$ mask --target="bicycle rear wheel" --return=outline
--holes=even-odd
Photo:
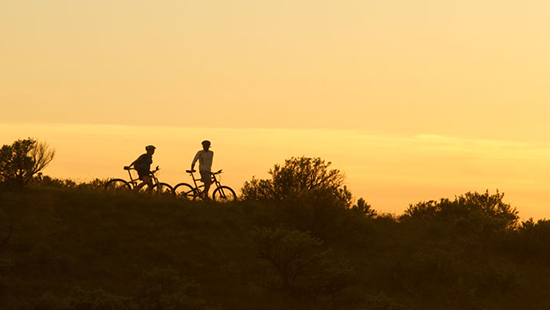
[[[105,183],[105,189],[114,191],[117,190],[131,190],[132,188],[130,184],[126,181],[122,179],[113,179]]]
[[[190,185],[186,183],[180,183],[175,186],[173,190],[176,196],[191,200],[195,200],[196,198],[196,193],[194,188]]]
[[[174,190],[169,184],[165,183],[158,183],[153,186],[152,190],[154,193],[163,194],[173,194],[174,192]]]
[[[216,188],[213,193],[213,200],[217,202],[229,202],[236,201],[237,197],[234,191],[234,190],[227,186],[221,186],[217,188]]]

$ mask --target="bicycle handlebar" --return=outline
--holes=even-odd
[[[123,169],[126,170],[138,170],[133,167],[128,166],[124,166]],[[160,170],[160,167],[158,166],[155,168],[156,169],[149,172],[154,173]]]
[[[196,170],[186,170],[187,173],[191,174],[197,172]],[[220,171],[214,172],[210,172],[215,175],[216,174],[217,174],[221,173],[223,169],[218,170]]]

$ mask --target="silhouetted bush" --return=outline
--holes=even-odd
[[[469,192],[463,195],[458,196],[452,201],[448,199],[444,198],[439,201],[433,201],[423,202],[410,206],[404,211],[403,219],[440,220],[466,218],[476,214],[481,214],[494,220],[495,229],[504,229],[513,227],[517,223],[518,217],[518,211],[514,208],[502,201],[504,195],[498,192],[492,196],[487,190],[484,194]]]
[[[202,310],[210,309],[204,300],[200,298],[200,289],[199,285],[189,278],[180,275],[177,270],[170,268],[155,268],[142,276],[139,287],[134,294],[134,299],[140,309],[147,310],[175,310],[179,309]]]
[[[65,179],[53,178],[49,176],[38,173],[31,181],[29,186],[32,186],[36,188],[67,188],[101,190],[105,189],[105,184],[108,180],[97,179],[97,178],[89,182],[84,182],[78,183],[74,181],[69,179]]]
[[[245,182],[242,191],[243,199],[287,201],[305,197],[305,196],[314,197],[319,193],[329,193],[348,207],[351,203],[351,194],[343,184],[344,180],[344,176],[339,170],[333,169],[329,169],[331,163],[319,158],[300,157],[300,158],[293,157],[284,161],[284,165],[277,164],[268,172],[273,178],[269,180],[253,179],[249,182]]]
[[[372,218],[376,216],[377,214],[376,210],[373,209],[372,206],[367,203],[363,198],[359,198],[356,204],[353,205],[351,209],[353,212],[361,216]]]
[[[550,248],[548,244],[550,239],[550,220],[543,219],[535,222],[532,218],[523,222],[518,228],[511,243],[511,249],[515,255],[530,259],[540,259],[547,261],[550,257]]]
[[[372,218],[356,209],[350,209],[348,205],[339,198],[326,191],[317,190],[304,194],[303,196],[293,200],[282,203],[280,209],[281,220],[289,226],[304,231],[309,231],[312,235],[325,241],[332,240],[338,240],[341,242],[354,242],[364,239],[372,230],[370,222]]]
[[[350,231],[361,230],[362,223],[357,223],[357,217],[372,217],[375,213],[363,199],[359,200],[357,205],[351,208],[352,196],[348,189],[343,185],[344,175],[338,170],[330,168],[331,163],[318,158],[301,157],[297,158],[293,157],[285,161],[284,165],[276,165],[269,172],[273,178],[268,180],[262,180],[254,179],[249,182],[245,182],[242,192],[245,199],[279,202],[282,210],[283,221],[292,227],[305,231],[309,231],[315,236],[325,240],[330,237],[343,238],[348,239]]]
[[[393,281],[392,289],[425,299],[437,301],[443,305],[461,307],[474,309],[479,307],[481,301],[490,296],[497,296],[512,292],[517,287],[519,274],[494,258],[485,261],[481,261],[467,252],[459,250],[431,249],[422,248],[410,253],[404,253],[397,261],[391,262],[388,271]],[[488,259],[487,255],[481,257]]]
[[[330,250],[324,250],[322,246],[323,242],[307,233],[282,227],[275,228],[257,228],[252,234],[258,257],[270,262],[280,279],[281,288],[294,296],[320,296],[333,295],[349,286],[355,282],[352,271],[345,262],[336,260],[330,257]]]
[[[42,170],[53,160],[55,153],[45,142],[38,142],[33,139],[29,138],[15,141],[12,145],[4,145],[0,150],[0,183],[7,186],[22,188],[32,180],[33,176]]]
[[[492,196],[488,191],[483,194],[469,192],[452,200],[446,199],[418,203],[409,207],[400,218],[401,222],[421,224],[424,229],[431,229],[434,234],[433,238],[449,238],[462,244],[476,244],[486,246],[490,244],[497,246],[503,241],[495,239],[504,237],[506,233],[514,229],[518,221],[518,211],[502,200],[505,195],[498,192]]]

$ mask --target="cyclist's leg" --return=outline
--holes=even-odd
[[[147,186],[147,190],[150,191],[153,189],[153,185],[152,178],[149,176],[145,176],[143,179],[143,184],[146,184]]]
[[[152,179],[150,176],[150,172],[148,171],[138,171],[139,179],[143,181],[138,185],[137,185],[135,189],[138,191],[140,190],[146,185],[148,186],[147,190],[152,190],[153,185],[152,183]]]
[[[204,184],[203,198],[208,198],[208,194],[210,187],[212,183],[211,178],[211,172],[209,171],[200,171],[201,176],[201,180]]]

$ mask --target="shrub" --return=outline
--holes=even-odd
[[[89,182],[78,183],[70,179],[63,179],[53,178],[49,176],[38,173],[32,180],[29,185],[31,185],[36,188],[65,188],[82,189],[101,190],[105,188],[105,183],[109,180],[101,179],[97,178]]]
[[[352,206],[351,210],[355,213],[360,215],[361,216],[371,218],[377,216],[377,212],[372,207],[372,206],[367,203],[363,198],[359,198],[356,204]]]
[[[140,309],[149,310],[174,310],[178,309],[201,310],[205,310],[209,308],[204,300],[200,298],[200,289],[199,285],[189,278],[180,275],[177,270],[170,268],[160,269],[162,268],[155,268],[142,276],[139,286],[134,295],[134,299],[138,305]]]
[[[353,273],[346,263],[332,259],[329,255],[330,251],[322,249],[322,240],[313,237],[308,233],[281,227],[275,228],[257,228],[253,233],[253,240],[259,257],[271,263],[280,279],[280,285],[283,290],[295,295],[303,296],[308,295],[333,295],[354,283]]]
[[[504,236],[504,233],[511,231],[517,226],[518,216],[518,210],[503,202],[504,195],[498,192],[492,196],[488,191],[483,194],[469,192],[457,197],[453,200],[445,199],[438,201],[434,201],[422,202],[415,205],[411,205],[400,219],[403,222],[408,222],[419,223],[424,227],[428,223],[432,227],[438,227],[439,233],[442,237],[447,236],[460,243],[490,245],[498,245],[496,236]]]
[[[0,182],[7,186],[11,186],[21,188],[28,184],[32,180],[33,176],[42,170],[53,160],[55,153],[46,143],[41,143],[29,138],[28,139],[18,140],[11,145],[4,145],[0,150]]]
[[[518,284],[518,275],[514,269],[508,267],[496,258],[484,256],[485,260],[473,259],[470,254],[459,251],[447,251],[439,249],[422,249],[403,255],[388,268],[389,275],[393,282],[391,288],[395,291],[402,291],[413,296],[417,296],[423,300],[430,300],[449,306],[458,306],[462,308],[474,308],[480,305],[483,299],[508,293],[513,292]]]
[[[348,207],[351,203],[351,194],[343,184],[344,180],[344,176],[339,170],[329,169],[331,162],[326,162],[320,158],[295,157],[286,160],[284,165],[277,164],[269,172],[273,179],[268,180],[262,180],[253,178],[250,182],[245,182],[242,191],[243,199],[270,200],[285,201],[307,196],[313,197],[320,193],[328,193],[335,197]]]
[[[548,245],[548,241],[550,238],[550,220],[545,219],[534,222],[532,218],[523,222],[518,228],[513,239],[512,249],[516,255],[522,255],[529,258],[537,258],[547,260],[550,258],[550,249]]]
[[[452,201],[448,199],[442,199],[439,201],[433,201],[423,202],[410,206],[406,209],[402,218],[419,219],[429,220],[432,219],[451,219],[455,218],[468,217],[474,214],[481,214],[494,220],[499,226],[498,228],[509,228],[515,226],[519,217],[516,209],[503,202],[504,194],[499,193],[498,189],[496,194],[492,195],[487,191],[483,194],[469,192],[463,195],[457,197]]]

